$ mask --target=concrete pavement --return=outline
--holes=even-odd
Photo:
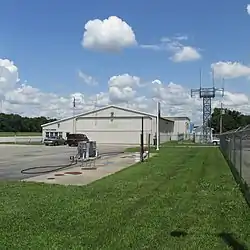
[[[71,185],[85,185],[102,178],[109,175],[113,174],[116,172],[135,164],[135,154],[129,153],[125,153],[114,156],[106,156],[96,160],[95,162],[92,162],[93,169],[84,170],[86,166],[81,164],[80,163],[73,167],[72,168],[51,173],[25,179],[22,181],[34,182],[38,182],[54,184]]]
[[[22,175],[21,170],[28,168],[34,167],[45,166],[55,166],[62,165],[70,163],[69,159],[71,155],[76,155],[76,148],[67,146],[47,147],[43,145],[6,145],[0,144],[0,180],[19,180],[33,176],[37,175]],[[100,153],[121,152],[127,147],[123,145],[101,145],[98,147]],[[46,169],[54,169],[52,167]]]

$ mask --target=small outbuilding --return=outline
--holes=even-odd
[[[166,118],[174,121],[174,126],[173,133],[171,137],[171,140],[175,140],[173,141],[180,140],[186,140],[190,138],[191,129],[191,125],[190,118],[188,117],[174,116],[176,117],[168,117]]]
[[[138,145],[140,142],[140,136],[142,129],[142,120],[143,122],[144,137],[145,143],[150,133],[151,143],[153,145],[153,140],[156,135],[157,127],[157,115],[152,114],[112,105],[63,119],[48,123],[42,125],[43,138],[51,136],[59,136],[66,138],[69,133],[82,133],[87,135],[90,140],[93,140],[100,144],[115,144]],[[174,121],[171,119],[161,117],[159,126],[161,143],[170,140],[170,136],[174,131]]]

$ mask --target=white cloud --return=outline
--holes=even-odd
[[[82,44],[83,47],[88,49],[104,51],[119,51],[124,48],[132,46],[137,45],[135,34],[131,27],[123,20],[116,16],[110,16],[109,18],[104,20],[96,19],[88,21],[85,25],[85,30],[83,35]]]
[[[15,66],[13,62],[7,59],[0,59],[0,99],[2,99],[5,91],[6,92],[9,89],[14,88],[19,80],[18,71],[17,67]]]
[[[131,87],[135,87],[140,85],[140,78],[136,76],[132,76],[128,74],[124,74],[122,75],[114,76],[110,78],[108,83],[110,88],[116,86],[120,88],[127,87],[127,86]]]
[[[169,116],[189,116],[194,122],[201,123],[202,117],[202,103],[198,96],[191,98],[190,93],[190,89],[185,88],[183,85],[171,82],[167,83],[163,83],[160,79],[145,83],[140,77],[124,74],[111,77],[108,82],[106,91],[94,94],[90,96],[83,93],[78,92],[63,96],[53,93],[49,93],[33,87],[29,83],[21,84],[15,84],[19,81],[18,76],[18,69],[13,63],[8,60],[4,62],[0,60],[1,64],[0,70],[4,73],[5,80],[4,84],[0,85],[0,91],[3,95],[4,104],[3,111],[8,113],[12,112],[30,116],[38,116],[42,115],[46,116],[59,118],[69,116],[73,114],[72,103],[74,97],[76,100],[76,108],[75,113],[80,113],[110,104],[115,104],[152,113],[156,113],[156,100],[161,101],[162,115]],[[224,103],[225,107],[238,110],[243,112],[250,113],[250,97],[243,93],[233,93],[226,90],[224,98]],[[213,100],[213,107],[220,107],[220,99]]]
[[[114,76],[110,78],[108,82],[109,90],[110,101],[114,103],[119,103],[124,102],[126,103],[130,101],[134,98],[135,98],[136,92],[136,88],[140,86],[140,78],[135,76],[132,76],[128,74],[124,74],[122,75]]]
[[[250,67],[245,65],[238,62],[234,62],[228,61],[226,62],[221,61],[211,64],[211,68],[212,68],[214,72],[214,76],[218,78],[218,77],[230,79],[242,77],[249,77],[250,75]]]
[[[246,8],[248,14],[250,15],[250,4],[248,4]]]
[[[248,105],[250,103],[249,101],[249,97],[242,93],[231,93],[227,91],[225,91],[225,97],[223,102],[226,106],[230,106],[231,108],[238,107],[245,105]]]
[[[156,51],[167,51],[171,53],[170,59],[175,62],[182,62],[193,61],[201,59],[201,54],[199,53],[199,49],[198,49],[194,47],[185,45],[180,42],[183,41],[187,41],[188,37],[184,35],[178,35],[172,38],[165,37],[161,38],[160,43],[158,44],[145,44],[140,45],[141,48],[146,49],[150,49]]]
[[[171,58],[174,62],[178,62],[191,61],[197,60],[201,58],[201,56],[197,50],[197,49],[194,48],[189,46],[184,46],[178,49],[178,50]]]
[[[79,78],[83,80],[83,82],[87,84],[87,85],[94,86],[98,85],[98,83],[92,76],[88,75],[80,70],[79,69],[78,74]]]

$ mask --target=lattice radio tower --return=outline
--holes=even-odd
[[[214,71],[212,71],[212,77],[213,87],[205,87],[207,88],[202,87],[202,73],[200,69],[200,88],[198,89],[191,89],[191,97],[193,97],[198,95],[203,101],[203,127],[202,125],[203,131],[203,143],[207,143],[211,141],[211,127],[210,122],[212,110],[211,105],[213,97],[214,98],[215,98],[217,93],[220,93],[222,98],[224,95],[224,82],[223,80],[222,88],[215,88],[214,75]]]

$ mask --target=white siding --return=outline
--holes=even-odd
[[[160,143],[163,143],[167,141],[170,141],[171,135],[173,133],[174,127],[174,122],[168,121],[164,119],[160,119]]]
[[[45,138],[46,132],[52,131],[63,132],[63,137],[66,138],[66,132],[75,133],[83,133],[87,135],[91,139],[89,140],[94,140],[98,143],[102,143],[109,144],[107,143],[136,144],[140,144],[140,137],[142,126],[142,115],[144,118],[144,140],[146,144],[148,134],[151,134],[151,144],[153,141],[153,136],[156,132],[156,118],[147,116],[145,116],[142,114],[119,109],[117,108],[111,107],[104,110],[99,111],[84,115],[75,119],[75,122],[73,126],[73,119],[64,120],[55,124],[48,125],[43,127],[43,138]],[[113,111],[113,118],[110,116]]]
[[[64,138],[66,138],[66,133],[73,133],[73,118],[72,120],[68,120],[49,125],[45,127],[43,127],[43,133],[42,131],[43,136],[43,140],[46,136],[46,132],[62,132],[63,139]]]
[[[91,140],[95,140],[99,143],[132,144],[139,144],[142,125],[142,118],[124,117],[119,118],[118,116],[112,120],[109,118],[96,118],[92,117],[85,117],[81,118],[76,121],[76,133],[83,133],[87,135]],[[146,135],[152,133],[152,126],[153,120],[149,118],[144,118],[144,139],[146,143]]]

